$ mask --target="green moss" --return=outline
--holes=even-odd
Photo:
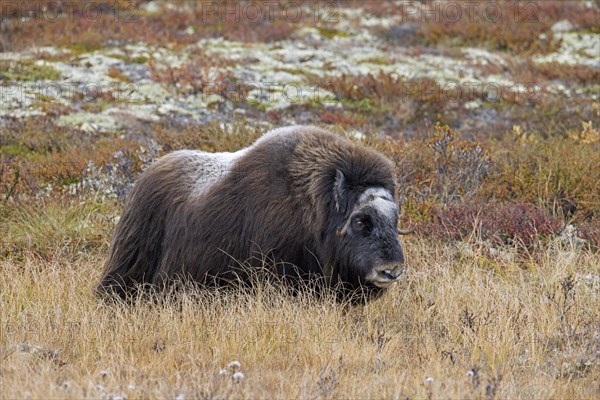
[[[304,76],[305,74],[305,72],[303,70],[294,68],[274,68],[273,71],[276,72],[285,72],[293,75],[300,76]],[[286,84],[289,82],[285,82]]]
[[[320,27],[322,28],[318,28],[319,34],[329,39],[331,39],[335,37],[346,37],[351,36],[346,32],[344,32],[336,29],[328,28]]]
[[[98,43],[90,41],[81,41],[83,42],[79,42],[66,46],[74,55],[79,55],[96,51],[102,49],[102,46]]]
[[[44,103],[42,104],[53,103],[55,100],[55,98],[40,93],[36,93],[36,97],[35,98],[37,103]]]
[[[585,86],[582,89],[585,94],[590,95],[594,95],[600,93],[600,84],[593,84],[595,85]]]
[[[319,98],[315,96],[310,96],[307,101],[306,104],[307,105],[312,109],[323,109],[324,107],[324,102]]]
[[[0,67],[0,76],[9,81],[27,81],[50,80],[56,80],[60,78],[60,73],[54,67],[47,65],[38,65],[32,60],[24,60],[1,66]]]
[[[99,99],[95,100],[97,101],[89,102],[84,102],[84,104],[82,104],[82,109],[85,111],[93,113],[100,113],[109,107],[114,106],[114,105],[120,103],[116,101],[114,101],[116,102]]]
[[[145,64],[148,60],[148,58],[144,56],[138,56],[132,57],[128,55],[116,54],[108,54],[109,57],[121,60],[125,63],[128,64]]]
[[[57,182],[59,185],[66,186],[72,185],[81,182],[81,179],[77,177],[67,177],[63,178],[59,177],[57,180]]]
[[[148,60],[148,58],[144,56],[135,56],[137,57],[127,58],[125,62],[129,64],[145,64]]]
[[[375,56],[362,61],[365,63],[367,63],[379,65],[390,65],[394,63],[390,60],[380,56]]]
[[[129,83],[131,82],[131,79],[120,71],[116,69],[112,69],[110,70],[109,70],[107,75],[111,78],[118,80],[122,82]]]
[[[570,31],[570,33],[574,33],[582,35],[583,34],[600,34],[600,26],[596,25],[595,26],[591,26],[573,30],[574,31]]]
[[[355,100],[342,99],[341,101],[344,107],[351,110],[366,114],[381,114],[387,110],[383,104],[379,105],[375,104],[372,100],[367,98],[363,98],[363,99],[355,101]]]
[[[248,101],[248,105],[257,109],[260,111],[265,112],[268,110],[268,104],[260,102],[260,101],[252,99],[251,99],[249,100]]]
[[[22,144],[18,143],[16,144],[12,144],[8,145],[0,146],[0,155],[15,156],[23,156],[31,154],[32,152],[31,150]]]

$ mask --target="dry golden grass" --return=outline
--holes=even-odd
[[[346,307],[328,299],[318,300],[309,296],[287,297],[280,288],[267,285],[258,288],[255,295],[228,293],[213,295],[201,292],[181,294],[161,305],[144,303],[128,306],[102,304],[91,294],[102,265],[106,245],[78,254],[61,245],[61,234],[56,234],[44,243],[56,253],[50,260],[29,251],[0,260],[0,301],[2,309],[0,331],[0,398],[174,398],[180,395],[189,398],[594,398],[600,397],[600,284],[597,279],[600,256],[551,242],[526,257],[508,248],[493,258],[483,244],[437,245],[412,237],[405,244],[410,269],[407,278],[378,300],[363,307]],[[235,382],[232,376],[219,374],[232,360],[239,360],[244,378]],[[30,225],[27,235],[34,241],[45,242]]]

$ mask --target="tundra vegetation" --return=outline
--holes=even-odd
[[[470,2],[387,2],[304,2],[299,16],[281,16],[280,3],[274,16],[207,12],[207,2],[97,1],[94,11],[77,2],[39,0],[3,3],[0,33],[0,398],[599,398],[600,392],[600,136],[598,3],[591,1],[493,2],[498,18],[483,17],[483,3],[469,14]],[[129,306],[99,302],[93,292],[107,254],[109,241],[135,178],[159,156],[181,148],[232,152],[253,143],[267,129],[295,123],[319,125],[382,152],[395,163],[402,214],[400,225],[416,232],[402,240],[408,270],[404,278],[379,300],[356,308],[337,303],[333,295],[317,298],[307,293],[292,297],[277,283],[262,281],[252,291],[184,291],[150,303],[141,299]]]

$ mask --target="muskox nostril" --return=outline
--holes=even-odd
[[[387,269],[379,272],[382,276],[386,278],[391,280],[395,280],[406,271],[405,270],[404,268],[396,268],[394,269]]]
[[[384,273],[383,274],[386,278],[390,279],[394,279],[398,276],[396,274],[395,276],[391,270],[386,270],[382,272]]]
[[[384,270],[383,273],[387,278],[392,279],[396,279],[401,273],[401,271],[397,270],[398,271],[388,270]]]
[[[406,269],[399,266],[395,268],[387,266],[389,267],[384,267],[376,268],[367,276],[367,280],[376,286],[381,287],[388,287],[399,280],[401,276],[405,271]]]

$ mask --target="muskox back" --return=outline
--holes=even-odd
[[[178,151],[161,158],[139,177],[127,200],[111,244],[110,252],[99,287],[100,292],[113,292],[125,298],[141,285],[160,288],[172,281],[189,280],[203,285],[224,283],[245,278],[247,268],[262,267],[265,258],[272,261],[278,274],[302,279],[314,276],[326,277],[329,283],[341,281],[355,287],[363,285],[360,271],[352,269],[353,261],[337,262],[345,257],[343,240],[336,239],[336,233],[351,213],[355,204],[366,189],[376,187],[393,197],[395,187],[392,164],[376,152],[359,146],[326,131],[312,127],[291,127],[271,131],[250,147],[234,153],[208,153],[197,151]],[[398,241],[386,236],[385,240],[396,261],[402,257]]]

